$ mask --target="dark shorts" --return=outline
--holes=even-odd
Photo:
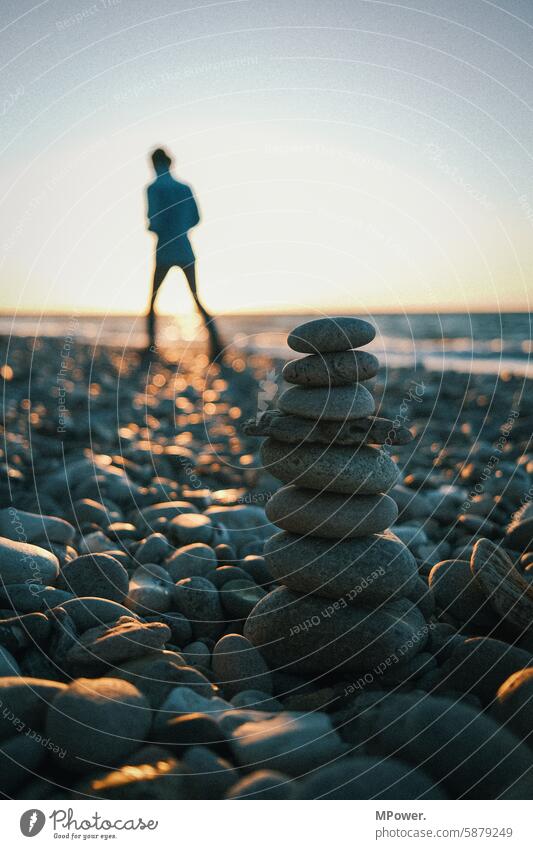
[[[163,240],[159,236],[156,251],[156,262],[157,266],[170,268],[176,266],[183,268],[189,266],[195,262],[195,255],[189,240],[186,236],[182,236],[171,240]]]

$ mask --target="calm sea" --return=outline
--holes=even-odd
[[[389,365],[423,366],[440,371],[453,370],[483,373],[509,372],[533,377],[531,315],[527,313],[379,314],[367,316],[378,328],[376,339],[368,348]],[[145,344],[144,323],[141,317],[121,316],[48,316],[28,315],[13,317],[0,315],[0,336],[12,335],[33,338],[40,336],[69,337],[74,341],[139,348]],[[244,349],[286,357],[292,355],[285,343],[287,332],[300,322],[314,316],[266,315],[224,315],[218,320],[221,333],[226,343]],[[202,343],[201,324],[193,314],[182,317],[163,316],[160,320],[160,341],[162,345],[192,344]]]

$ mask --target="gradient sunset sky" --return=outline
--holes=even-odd
[[[198,257],[199,286],[207,306],[214,311],[456,311],[529,309],[533,261],[533,3],[529,0],[408,0],[404,3],[375,0],[176,0],[44,0],[4,0],[0,27],[2,156],[0,261],[4,311],[137,312],[145,308],[152,261],[152,236],[145,231],[144,187],[152,178],[146,154],[163,144],[175,155],[175,176],[193,184],[204,220],[191,237]],[[191,303],[178,270],[169,276],[159,303],[160,311],[191,311]]]

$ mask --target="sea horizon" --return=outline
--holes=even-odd
[[[376,339],[369,347],[385,366],[401,366],[439,371],[454,371],[492,374],[509,373],[533,378],[531,318],[528,312],[394,312],[351,312],[369,319],[377,326]],[[16,314],[0,313],[0,336],[69,338],[74,343],[140,348],[146,345],[144,316],[140,314],[72,313],[20,313]],[[217,316],[217,323],[226,345],[252,353],[257,352],[287,360],[294,355],[286,345],[286,334],[294,326],[317,312],[223,313]],[[162,348],[181,346],[194,347],[204,344],[204,330],[197,315],[192,311],[181,315],[160,314],[159,319],[159,343]]]

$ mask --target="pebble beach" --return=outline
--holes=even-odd
[[[533,793],[531,700],[533,696],[533,381],[510,371],[484,374],[382,364],[372,352],[374,330],[370,323],[351,318],[302,324],[291,332],[285,356],[230,345],[222,362],[211,363],[197,344],[150,351],[50,337],[3,337],[0,373],[3,391],[0,497],[0,791],[6,799],[530,799]]]

